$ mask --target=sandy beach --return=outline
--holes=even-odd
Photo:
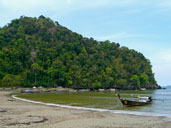
[[[57,107],[53,107],[42,105],[35,104],[17,100],[12,98],[9,94],[10,94],[10,92],[0,91],[0,128],[171,128],[171,119],[166,117],[159,117],[141,116],[122,114],[114,114],[107,112],[99,112],[83,110],[77,110]]]

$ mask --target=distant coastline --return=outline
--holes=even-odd
[[[166,85],[168,86],[164,86],[164,88],[169,89],[171,89],[171,85]]]

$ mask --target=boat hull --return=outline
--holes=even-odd
[[[151,101],[143,102],[134,101],[122,99],[119,100],[121,101],[123,105],[128,106],[140,106],[147,105],[153,103]]]

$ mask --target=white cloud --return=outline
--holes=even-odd
[[[151,55],[151,60],[156,64],[169,64],[171,68],[171,49],[164,49],[166,50],[160,50],[158,53],[157,51],[155,55],[154,53],[152,57]]]
[[[151,7],[152,3],[154,7],[155,6],[158,5],[163,6],[167,6],[171,5],[171,1],[170,3],[168,0],[164,2],[158,2],[158,0],[154,1],[155,0],[148,1],[144,1],[140,2],[139,0],[92,0],[94,1],[90,0],[0,0],[0,3],[1,13],[5,13],[9,12],[14,14],[19,12],[23,12],[24,13],[27,11],[33,12],[33,11],[38,13],[39,12],[49,12],[54,11],[59,14],[60,13],[69,13],[76,10],[92,8],[97,8],[106,6],[119,7],[132,7],[137,9],[128,8],[128,13],[137,13],[141,12],[141,9],[138,8],[138,6]]]
[[[158,81],[158,83],[162,85],[162,86],[166,86],[167,84],[171,84],[170,82],[171,74],[171,49],[164,49],[166,50],[156,51],[157,52],[152,54],[154,55],[150,56],[150,59],[152,63],[153,67],[153,71],[155,72],[155,76]]]
[[[7,9],[14,10],[12,11],[17,11],[19,9],[25,10],[30,9],[35,9],[48,8],[50,10],[55,8],[56,6],[56,9],[61,8],[63,8],[63,5],[67,5],[69,3],[68,0],[62,0],[64,1],[58,0],[1,0],[1,6],[2,6]]]
[[[123,0],[119,1],[119,0],[87,0],[0,0],[0,6],[2,6],[6,8],[7,9],[15,10],[18,9],[26,9],[24,10],[31,8],[48,8],[49,10],[54,9],[58,10],[60,9],[64,9],[65,7],[69,7],[71,8],[66,8],[69,10],[75,8],[73,9],[88,7],[97,7],[109,5],[114,5],[118,6],[118,5],[122,6],[131,4],[135,2],[135,0]]]
[[[157,2],[156,1],[156,5],[155,5],[158,10],[157,11],[157,12],[165,14],[168,12],[171,12],[171,1],[169,0],[165,0]]]
[[[72,0],[67,0],[67,3],[70,4],[72,3]]]
[[[21,15],[32,16],[32,17],[36,16],[36,17],[42,14],[49,17],[63,17],[71,14],[72,12],[77,11],[77,12],[85,9],[87,10],[92,9],[109,6],[115,7],[126,6],[132,5],[136,0],[93,0],[0,0],[0,11],[1,21],[0,26],[2,26],[9,22],[9,20],[20,17]]]
[[[165,86],[169,84],[170,86],[171,82],[170,80],[171,78],[171,64],[163,64],[165,63],[161,64],[153,65],[153,70],[155,74],[155,78],[156,78],[158,83],[163,86]]]
[[[171,51],[167,52],[165,52],[161,53],[161,58],[162,56],[161,60],[162,60],[166,63],[167,63],[171,64]]]
[[[161,2],[158,4],[158,6],[163,7],[171,7],[171,1],[170,0],[166,0]]]

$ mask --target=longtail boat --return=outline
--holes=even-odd
[[[124,99],[120,98],[120,95],[118,94],[119,99],[124,106],[130,106],[128,107],[133,106],[141,106],[149,104],[153,103],[152,102],[152,97],[150,96],[140,97],[136,97],[135,99],[135,97],[132,99]]]

